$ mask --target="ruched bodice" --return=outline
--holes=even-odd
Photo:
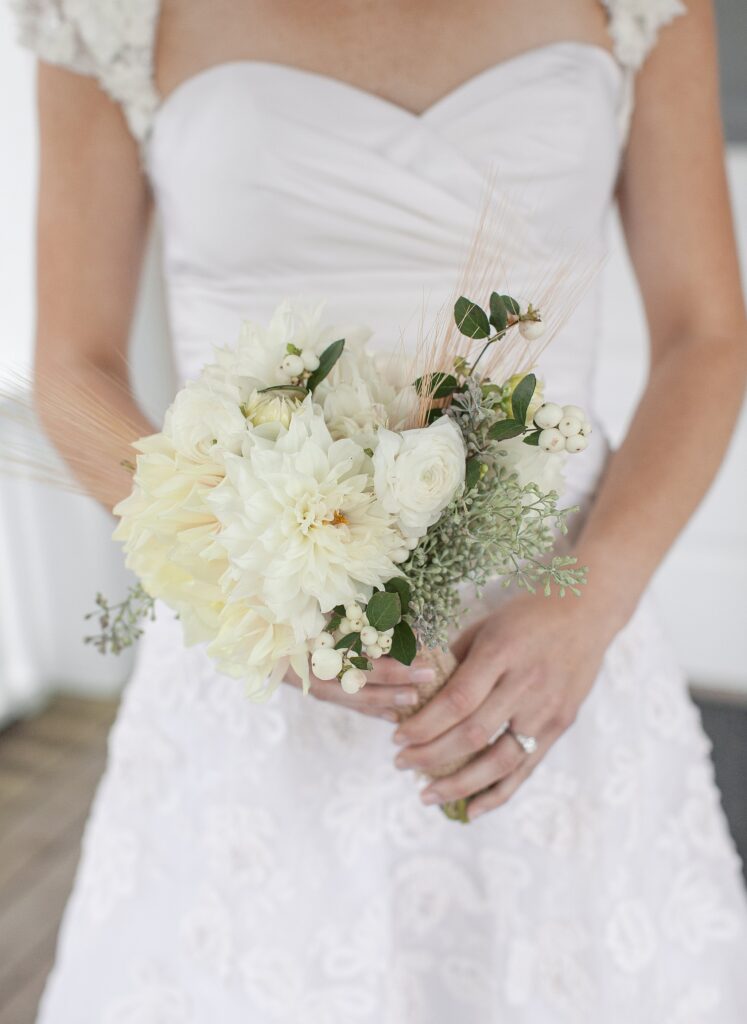
[[[601,253],[619,159],[618,112],[623,101],[624,74],[611,54],[595,44],[560,43],[525,53],[478,74],[417,115],[375,95],[329,77],[278,64],[245,61],[221,64],[198,74],[177,87],[157,111],[147,152],[147,163],[163,225],[166,281],[177,364],[182,379],[192,377],[210,354],[212,343],[233,341],[243,317],[266,319],[280,299],[300,295],[326,299],[332,319],[367,323],[374,331],[373,345],[393,348],[401,336],[412,345],[423,311],[426,323],[451,296],[489,174],[521,218],[527,233],[505,239],[507,284],[520,294],[571,246]],[[589,404],[598,308],[596,287],[592,286],[540,364],[555,389],[575,402]],[[603,448],[598,439],[592,452],[574,466],[576,490],[585,491],[601,465]]]

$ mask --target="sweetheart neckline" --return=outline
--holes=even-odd
[[[400,117],[408,118],[413,124],[425,123],[443,107],[490,77],[557,50],[575,49],[600,60],[622,79],[626,71],[612,52],[600,44],[573,40],[559,40],[530,48],[487,67],[470,76],[425,107],[421,112],[416,112],[377,93],[331,75],[282,62],[247,59],[221,61],[186,77],[160,99],[153,115],[151,139],[162,116],[194,87],[219,74],[238,69],[269,71],[294,75],[321,83],[324,87],[338,89],[342,92],[389,109]]]

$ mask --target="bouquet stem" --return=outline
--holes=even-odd
[[[442,689],[458,664],[451,651],[435,648],[422,647],[419,652],[419,658],[427,662],[435,671],[435,678],[432,682],[415,684],[420,698],[418,704],[410,708],[402,709],[399,714],[400,721],[403,721],[419,710]],[[439,806],[441,811],[450,819],[468,823],[467,808],[467,800],[463,798],[455,801],[449,801]],[[430,780],[448,776],[466,764],[472,758],[468,756],[432,770],[430,774],[420,773]]]

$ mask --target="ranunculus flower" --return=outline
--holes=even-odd
[[[438,519],[445,508],[464,486],[466,452],[461,432],[452,419],[444,416],[427,427],[397,433],[387,430],[379,430],[378,444],[373,456],[375,492],[386,511],[396,516],[405,536],[421,537]]]
[[[172,404],[166,412],[163,433],[168,437],[178,452],[198,462],[219,457],[226,452],[238,453],[247,431],[246,421],[237,402],[199,381],[189,383],[178,392]]]

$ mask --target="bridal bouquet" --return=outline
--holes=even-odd
[[[326,324],[323,305],[301,308],[282,303],[266,328],[246,321],[236,346],[216,349],[214,360],[176,395],[161,432],[138,440],[133,492],[114,509],[120,520],[115,532],[141,585],[115,610],[99,595],[100,636],[88,638],[103,650],[123,648],[137,632],[137,619],[161,599],[179,615],[187,644],[203,642],[220,671],[243,680],[250,698],[266,699],[291,667],[309,689],[310,675],[338,680],[348,694],[361,689],[375,660],[386,655],[408,665],[418,653],[447,648],[449,631],[460,622],[460,586],[467,581],[479,587],[497,575],[526,587],[577,591],[585,573],[569,557],[549,557],[556,528],[565,533],[568,511],[558,508],[564,454],[583,451],[590,428],[583,409],[543,401],[543,387],[531,372],[496,381],[480,370],[490,347],[532,342],[545,328],[538,310],[494,291],[487,310],[461,296],[454,307],[454,340],[424,358],[420,373],[404,359],[370,352],[366,328]]]

